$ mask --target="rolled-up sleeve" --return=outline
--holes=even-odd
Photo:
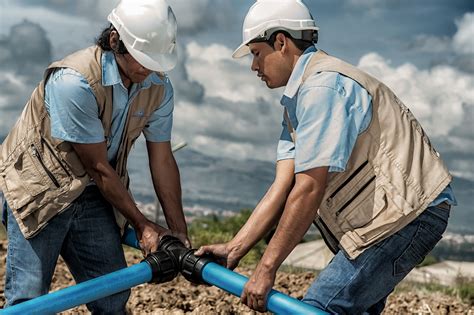
[[[154,142],[166,142],[171,140],[171,135],[173,123],[174,99],[174,93],[172,85],[169,79],[165,77],[164,81],[165,95],[164,95],[162,103],[157,110],[155,110],[149,120],[147,125],[144,129],[143,132],[147,141]]]
[[[76,143],[99,143],[105,140],[103,127],[99,115],[97,102],[94,94],[86,79],[79,73],[71,69],[64,68],[58,70],[50,77],[45,86],[45,102],[46,108],[50,115],[51,125],[51,133],[54,138]]]
[[[350,104],[347,104],[347,99],[340,95],[337,90],[329,87],[317,86],[319,87],[307,87],[302,89],[298,95],[299,100],[296,112],[298,119],[298,126],[296,130],[297,136],[295,150],[295,172],[300,172],[317,167],[329,166],[329,171],[336,172],[344,171],[357,137],[358,133],[358,129],[354,121]]]
[[[277,154],[277,161],[288,159],[294,159],[295,157],[295,146],[291,138],[287,123],[285,119],[283,119],[282,124],[282,130],[280,138],[278,143]]]

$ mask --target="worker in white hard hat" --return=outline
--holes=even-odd
[[[177,64],[177,48],[176,41],[177,23],[172,10],[165,0],[122,0],[108,17],[110,23],[98,37],[96,45],[77,52],[51,64],[45,72],[44,79],[33,93],[20,118],[2,144],[0,152],[0,187],[7,201],[3,205],[9,240],[6,266],[5,307],[48,293],[59,254],[65,260],[76,282],[82,282],[127,267],[121,243],[121,232],[126,224],[134,227],[144,255],[156,251],[161,237],[172,233],[190,247],[182,205],[179,173],[170,145],[173,116],[173,88],[166,73]],[[140,212],[128,190],[130,183],[127,170],[127,158],[136,139],[142,132],[145,136],[151,175],[156,193],[163,208],[167,224],[166,228],[149,220]],[[125,314],[130,290],[125,291],[87,304],[88,309],[95,314]]]
[[[250,9],[243,24],[243,42],[232,55],[237,58],[250,53],[253,58],[251,68],[269,88],[285,87],[281,103],[283,107],[283,129],[278,145],[275,180],[246,223],[229,243],[202,246],[196,254],[211,253],[224,259],[227,267],[234,268],[245,254],[276,225],[276,229],[264,254],[243,290],[241,300],[255,310],[262,311],[266,309],[267,296],[274,283],[277,269],[303,237],[313,221],[319,229],[322,236],[335,255],[327,267],[322,271],[304,296],[303,301],[333,314],[380,314],[385,306],[385,300],[395,287],[430,251],[441,238],[446,228],[451,206],[457,204],[450,185],[452,177],[415,117],[390,89],[376,79],[353,66],[327,54],[315,46],[318,28],[307,7],[300,0],[259,0]]]

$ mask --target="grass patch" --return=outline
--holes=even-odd
[[[245,209],[238,214],[234,216],[226,218],[217,217],[216,215],[199,218],[194,220],[189,227],[189,233],[194,248],[198,248],[202,245],[207,245],[211,244],[224,243],[230,241],[245,223],[253,211]],[[246,267],[255,266],[261,258],[266,247],[265,241],[260,241],[243,257],[239,264],[242,267]]]

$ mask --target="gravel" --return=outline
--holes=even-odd
[[[181,276],[170,282],[162,284],[144,284],[134,287],[127,307],[131,314],[247,314],[258,314],[239,302],[239,299],[215,287],[201,285],[197,286],[187,281]],[[474,306],[463,303],[460,299],[437,292],[411,291],[396,292],[389,296],[384,314],[465,314],[474,315]],[[313,272],[279,272],[276,279],[275,289],[296,298],[301,299],[314,278]],[[52,291],[72,285],[74,281],[61,258],[54,273],[52,284]],[[0,276],[2,280],[0,284],[0,307],[4,306],[4,279],[6,255],[6,241],[0,241]],[[127,250],[126,257],[129,264],[139,263],[142,258],[139,251]],[[62,313],[63,314],[87,314],[88,312],[85,306],[80,306]],[[236,271],[248,276],[252,270],[238,269]]]

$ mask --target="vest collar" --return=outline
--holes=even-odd
[[[316,46],[312,46],[307,48],[299,58],[292,72],[284,91],[283,96],[289,98],[293,98],[296,94],[302,82],[303,75],[308,64],[312,56],[317,50]]]

